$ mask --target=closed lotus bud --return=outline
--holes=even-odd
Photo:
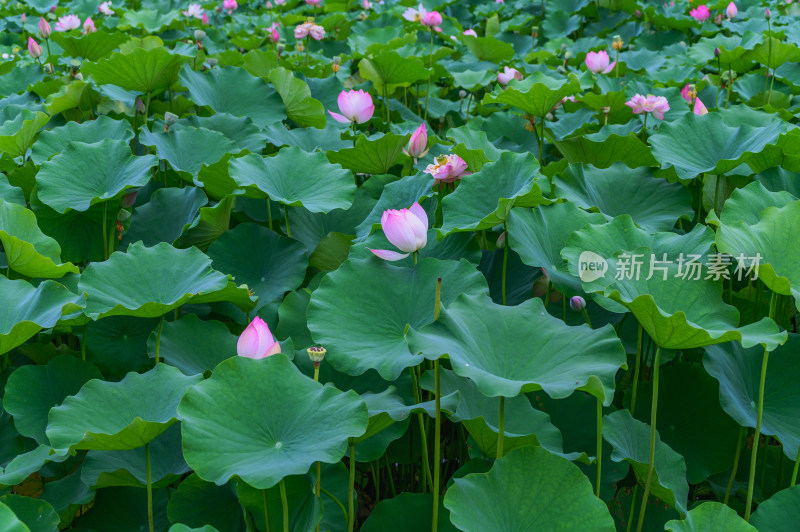
[[[459,95],[460,99],[464,99],[467,95],[468,94],[467,91],[466,91],[462,89],[462,90],[459,91]]]
[[[52,32],[51,25],[43,18],[45,17],[40,17],[38,25],[38,30],[41,37],[45,39],[48,39]]]
[[[721,55],[721,51],[718,47],[714,49],[714,53],[715,57],[720,57]]]
[[[135,100],[135,107],[136,111],[140,113],[144,113],[146,109],[144,103],[141,99],[141,98],[137,96]]]
[[[259,317],[255,317],[239,337],[237,344],[237,352],[239,356],[254,359],[262,359],[275,354],[281,353],[281,348],[279,343],[275,341],[271,332],[267,324]]]
[[[194,36],[195,40],[199,42],[203,41],[206,37],[206,32],[202,30],[198,29],[194,31]]]
[[[310,360],[316,364],[319,364],[323,360],[326,353],[326,349],[321,346],[313,346],[307,349],[307,353]]]
[[[576,312],[582,312],[586,307],[586,301],[580,296],[573,296],[569,302],[571,309]]]
[[[504,230],[499,236],[496,242],[496,245],[497,249],[501,249],[505,248],[506,244],[506,233]]]
[[[41,46],[31,37],[29,37],[28,42],[28,50],[30,55],[35,59],[41,56],[43,52]]]
[[[137,195],[138,191],[134,191],[128,193],[124,195],[120,201],[120,206],[123,208],[129,208],[133,206],[136,200]]]
[[[635,17],[637,18],[641,18],[642,16],[642,14],[640,10],[636,9],[634,13]]]
[[[768,7],[765,11],[765,17],[766,19],[770,19],[771,17],[771,12]]]
[[[210,66],[208,67],[212,68],[218,64],[218,60],[215,58],[207,58],[206,63]]]
[[[407,148],[403,148],[404,153],[408,156],[416,159],[424,157],[428,153],[427,144],[428,137],[424,121],[411,136]]]
[[[20,17],[22,25],[23,24],[25,24],[27,20],[27,16],[24,12]]]

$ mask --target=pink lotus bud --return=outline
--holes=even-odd
[[[708,113],[708,111],[706,107],[699,98],[695,98],[695,103],[693,111],[695,115],[704,115]]]
[[[254,359],[261,359],[281,352],[280,344],[274,340],[273,336],[267,324],[259,317],[255,317],[239,337],[237,344],[237,352],[239,356]]]
[[[690,103],[692,102],[692,98],[690,94],[690,84],[687,83],[681,91],[681,95],[686,101]]]
[[[440,182],[451,183],[461,179],[465,175],[469,175],[467,163],[462,158],[455,154],[440,156],[436,158],[435,163],[427,166],[424,172],[432,175],[436,182]]]
[[[146,109],[144,104],[140,97],[138,95],[135,99],[135,107],[136,111],[140,113],[144,113]]]
[[[138,191],[135,191],[126,193],[121,199],[120,202],[120,206],[123,208],[128,208],[132,207],[135,203],[137,197]]]
[[[31,37],[29,37],[28,42],[28,50],[30,55],[35,59],[41,56],[43,52],[41,46]]]
[[[424,26],[431,27],[440,25],[442,22],[442,18],[440,14],[434,10],[430,12],[426,12],[423,16],[421,22]]]
[[[513,79],[520,81],[523,79],[523,75],[517,70],[513,68],[509,67],[505,67],[502,73],[498,73],[497,80],[501,85],[506,85]]]
[[[44,39],[48,39],[52,32],[51,25],[43,18],[45,17],[40,17],[39,21],[38,26],[39,35]]]
[[[582,312],[586,307],[586,301],[580,296],[574,296],[569,300],[570,307],[573,311],[578,312]]]
[[[506,244],[506,233],[504,230],[499,236],[496,242],[496,245],[497,249],[501,249],[505,248]]]
[[[588,69],[595,74],[600,73],[608,73],[612,71],[616,63],[617,62],[610,62],[608,54],[605,50],[598,52],[588,52],[585,59],[585,63]]]
[[[238,7],[238,4],[236,0],[224,0],[223,2],[223,6],[222,6],[224,10],[228,11],[229,15],[234,9],[235,11]]]
[[[92,17],[88,17],[85,21],[83,25],[83,32],[86,33],[92,33],[97,31],[95,26],[91,18]]]
[[[273,4],[269,1],[267,1],[265,6],[267,10],[268,9],[272,9],[273,8]]]
[[[384,211],[381,220],[381,225],[385,235],[390,242],[405,253],[400,253],[389,250],[369,250],[376,255],[384,260],[395,261],[406,257],[411,253],[424,248],[427,242],[428,217],[425,211],[418,203],[414,203],[410,208],[398,210],[391,209]]]
[[[374,106],[373,101],[370,95],[362,90],[341,91],[338,97],[338,106],[342,114],[336,113],[332,111],[328,111],[335,120],[341,123],[350,123],[355,122],[359,124],[366,122],[371,119],[374,113]]]
[[[638,19],[642,17],[642,14],[640,10],[636,9],[634,13],[635,17]]]
[[[363,9],[367,10],[371,9],[371,2],[370,4],[369,0],[363,0],[362,5]]]
[[[475,37],[478,37],[477,32],[473,29],[468,29],[463,32],[463,35]]]
[[[27,16],[26,13],[23,13],[20,17],[21,23],[24,24],[25,24],[27,20]]]
[[[207,13],[204,12],[201,17],[200,19],[202,24],[204,25],[208,25],[209,23],[209,19]]]
[[[719,14],[717,14],[714,18],[714,23],[718,25],[721,25],[722,19],[723,17],[721,13]]]
[[[689,14],[698,21],[702,22],[710,18],[710,11],[706,5],[701,5],[696,8],[691,10],[690,10]]]
[[[771,12],[768,7],[765,11],[765,17],[766,19],[770,19],[771,17]]]
[[[738,10],[737,7],[734,2],[730,2],[727,7],[726,10],[726,14],[728,19],[733,19],[738,14]]]
[[[402,149],[407,156],[417,159],[423,157],[428,153],[427,144],[427,135],[425,123],[423,122],[410,138],[407,148]]]
[[[315,7],[320,5],[321,4],[321,0],[306,0],[306,2],[308,5],[315,6]]]
[[[280,39],[280,35],[277,29],[277,28],[273,29],[272,30],[270,36],[270,41],[274,44],[278,43]]]

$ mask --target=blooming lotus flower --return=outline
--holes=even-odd
[[[681,91],[681,95],[686,101],[690,103],[692,102],[692,98],[690,94],[690,84],[687,83]]]
[[[60,17],[54,26],[55,31],[59,32],[63,32],[73,30],[81,27],[81,23],[80,18],[76,15],[70,15],[72,14]]]
[[[31,37],[29,37],[28,42],[28,50],[30,55],[35,59],[41,56],[43,52],[41,46]]]
[[[426,12],[423,16],[421,22],[424,26],[429,27],[439,26],[442,22],[442,18],[440,14],[434,10],[430,12]]]
[[[605,50],[598,52],[588,52],[585,59],[585,63],[588,69],[595,74],[600,73],[606,74],[612,71],[616,63],[617,62],[610,62],[608,54]]]
[[[315,40],[320,40],[325,36],[325,31],[323,27],[309,22],[305,22],[295,27],[294,34],[296,39],[302,39],[309,36]]]
[[[90,16],[89,18],[87,18],[83,25],[83,33],[87,34],[90,33],[96,32],[97,30]]]
[[[422,22],[422,20],[427,11],[426,11],[423,6],[421,2],[418,8],[409,7],[402,15],[404,19],[413,22]]]
[[[183,15],[190,18],[202,19],[204,12],[201,5],[196,3],[191,3],[187,10],[182,12]]]
[[[473,29],[468,29],[463,32],[463,36],[464,35],[475,37],[478,37],[477,32]]]
[[[706,5],[701,5],[696,8],[691,10],[690,10],[689,14],[698,21],[702,22],[710,18],[710,11]]]
[[[306,2],[307,4],[315,7],[320,5],[321,4],[321,0],[306,0]]]
[[[52,32],[50,24],[41,16],[39,21],[38,26],[39,35],[44,39],[48,39]]]
[[[464,175],[468,175],[468,167],[465,161],[457,155],[453,154],[436,157],[435,163],[427,166],[424,172],[432,175],[435,181],[447,183],[451,183],[461,179]]]
[[[664,113],[670,109],[667,99],[665,97],[649,95],[646,97],[637,93],[630,101],[626,102],[626,105],[630,107],[634,114],[651,113],[658,119],[663,120]]]
[[[523,80],[523,76],[518,70],[505,66],[503,72],[498,73],[497,80],[501,85],[507,85],[511,79],[515,79],[519,81]]]
[[[111,1],[103,1],[98,7],[98,11],[105,15],[109,16],[114,14],[114,12],[111,8]]]
[[[695,103],[693,111],[695,115],[704,115],[708,113],[708,111],[706,107],[699,98],[695,98]]]
[[[285,5],[286,1],[287,0],[273,0],[275,1],[275,5]]]
[[[369,0],[363,0],[362,5],[363,9],[367,10],[371,9],[372,6]]]
[[[329,114],[337,121],[341,123],[356,123],[361,124],[371,119],[374,113],[374,106],[373,101],[370,95],[362,90],[341,91],[338,97],[338,104],[341,114],[328,110]]]
[[[261,359],[281,352],[280,344],[275,340],[267,324],[259,317],[255,317],[239,337],[237,344],[237,352],[239,356],[254,359]]]
[[[405,253],[400,253],[389,250],[381,250],[369,249],[375,255],[385,260],[394,261],[407,257],[410,253],[415,252],[425,247],[427,240],[428,219],[425,211],[418,203],[414,203],[410,208],[398,210],[391,209],[384,211],[381,220],[381,225],[385,235],[391,243]]]
[[[403,152],[408,156],[416,159],[424,157],[428,153],[427,144],[427,135],[425,123],[423,122],[410,138],[407,149],[403,147]]]
[[[236,0],[224,0],[222,5],[223,9],[224,10],[228,11],[228,14],[230,14],[235,10],[238,8],[238,4]]]

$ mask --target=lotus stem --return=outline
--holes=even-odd
[[[726,111],[728,108],[730,99],[732,82],[733,82],[732,77],[732,71],[730,61],[728,71],[729,74],[727,86],[726,108]]]
[[[321,462],[317,461],[316,465],[317,473],[316,485],[315,490],[317,498],[321,500]],[[320,362],[313,362],[314,368],[314,378],[315,382],[319,382],[319,374]],[[319,532],[320,528],[319,522],[316,526],[316,532]]]
[[[646,133],[648,113],[644,113],[644,124],[642,130],[641,139],[644,143],[646,140]]]
[[[715,108],[718,109],[719,96],[720,88],[721,83],[718,83],[717,87],[715,103]],[[718,74],[720,77],[720,81],[721,79],[721,61],[720,57],[717,57],[718,67]]]
[[[290,221],[289,223],[288,207],[285,203],[283,206],[284,210],[284,213],[286,224],[287,237],[291,238]]]
[[[155,360],[156,366],[160,361],[160,343],[163,326],[165,318],[165,314],[162,314],[159,324],[156,337],[155,348]]]
[[[543,156],[544,134],[544,122],[545,118],[541,116],[540,123],[539,146],[539,162],[540,166],[543,166]],[[551,195],[553,194],[552,185],[552,180],[551,183]]]
[[[271,231],[273,229],[272,216],[271,201],[269,196],[268,194],[266,199],[267,207],[268,227]]]
[[[262,498],[265,517],[266,532],[270,532],[271,528],[270,527],[270,523],[268,511],[267,490],[262,488]]]
[[[348,495],[348,532],[353,532],[355,521],[355,511],[353,498],[355,478],[355,445],[351,438],[349,441],[349,472]]]
[[[151,97],[151,93],[152,92],[148,91],[146,97],[145,110],[144,114],[143,127],[147,127],[148,123],[149,112],[149,108]]]
[[[152,485],[151,459],[150,452],[149,442],[145,444],[146,478],[147,501],[148,517],[149,532],[154,532],[153,502]]]
[[[634,487],[631,496],[631,503],[626,530],[626,532],[630,532],[632,527],[634,514],[636,506],[636,497],[638,489],[638,482]]]
[[[429,76],[426,90],[425,109],[424,117],[423,121],[427,122],[428,108],[428,102],[430,90],[432,72]],[[429,69],[432,69],[433,55],[434,35],[434,31],[431,27],[430,34],[430,52]]]
[[[771,62],[771,51],[772,47],[771,45],[772,41],[771,32],[771,23],[769,18],[767,18],[768,28],[768,62],[765,66],[765,78],[764,91],[768,90],[767,89],[767,82],[769,78],[769,65]],[[766,103],[770,104],[772,87],[770,83],[770,90],[768,94],[768,98]],[[773,79],[774,77],[774,71],[773,73]]]
[[[306,37],[305,64],[307,66],[309,65],[309,61],[310,41],[310,37]]]
[[[441,395],[440,386],[440,364],[437,358],[434,362],[434,374],[435,384],[434,388],[435,402],[435,430],[433,470],[434,477],[433,487],[432,532],[437,532],[438,526],[438,502],[440,486],[441,466],[441,410],[440,399]],[[441,291],[442,277],[437,278],[434,313],[434,321],[438,321],[440,313],[441,301]]]
[[[338,498],[326,489],[322,488],[321,490],[323,494],[324,494],[333,500],[335,504],[339,507],[346,521],[347,521],[348,517],[347,511],[344,506]]]
[[[288,504],[284,479],[281,479],[279,484],[282,504],[283,516],[283,532],[290,532],[289,523],[289,515]]]
[[[86,359],[86,344],[87,330],[87,326],[85,323],[82,329],[82,338],[80,342],[81,348],[81,358],[84,362]]]
[[[424,484],[428,486],[428,489],[433,489],[432,482],[432,477],[429,465],[428,446],[424,420],[422,412],[418,412],[417,416],[420,430],[421,440],[421,452],[423,475],[425,479]],[[422,402],[422,399],[419,388],[417,375],[414,367],[413,366],[409,368],[411,372],[413,389],[415,400],[418,404]]]
[[[505,234],[505,245],[503,249],[503,258],[501,287],[502,291],[502,301],[503,305],[506,305],[506,278],[508,255],[508,250],[510,243],[508,236],[508,231],[506,221],[503,225]]]
[[[798,474],[798,470],[800,469],[800,449],[799,447],[793,470],[789,486],[790,487],[794,486],[796,483],[797,478]]]
[[[109,247],[108,242],[107,219],[107,213],[108,201],[104,201],[103,204],[102,232],[103,252],[105,260],[109,258],[108,249]]]
[[[723,504],[727,505],[734,480],[738,471],[738,467],[741,454],[742,445],[742,441],[744,438],[746,427],[740,427],[738,434],[737,444],[732,471],[726,489]]]
[[[639,376],[641,365],[641,359],[643,343],[643,328],[641,324],[638,325],[637,345],[637,349],[632,388],[632,395],[630,407],[630,411],[632,415],[635,413]]]
[[[597,409],[596,416],[597,414],[596,457],[596,480],[595,493],[596,497],[600,498],[601,479],[602,457],[602,429],[603,403],[599,396],[597,399]]]
[[[661,353],[661,347],[657,346],[653,367],[653,384],[650,427],[650,436],[649,453],[648,472],[645,484],[640,510],[637,527],[637,532],[641,532],[643,526],[650,489],[654,471],[656,435],[657,409],[659,381],[659,372]]]
[[[500,396],[499,407],[499,416],[498,437],[496,459],[502,458],[503,454],[504,432],[504,396]]]

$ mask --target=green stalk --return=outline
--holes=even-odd
[[[769,76],[769,63],[771,63],[771,44],[772,40],[771,35],[771,23],[769,18],[767,18],[769,36],[768,37],[768,61],[766,66],[765,64],[765,78],[764,91],[767,87],[767,83]],[[771,98],[772,84],[770,84],[770,90],[768,94],[768,98],[767,102],[769,105]],[[774,77],[774,71],[773,73],[773,79]],[[774,78],[772,81],[774,82]]]
[[[657,346],[656,353],[653,365],[653,384],[650,427],[650,441],[649,452],[648,473],[644,489],[637,527],[637,532],[641,532],[643,525],[647,502],[650,492],[650,487],[653,480],[656,436],[657,408],[661,351],[661,347]]]
[[[718,109],[718,105],[720,88],[720,83],[718,83],[717,87],[715,103],[715,109]],[[718,74],[721,80],[721,61],[720,57],[717,57],[718,67]]]
[[[644,124],[642,129],[641,140],[644,142],[646,139],[646,129],[648,114],[650,113],[645,113],[644,118]]]
[[[797,458],[796,458],[791,478],[789,487],[791,487],[795,485],[800,467],[800,450],[799,448],[798,453]]]
[[[310,39],[311,38],[307,36],[306,38],[305,63],[307,67],[309,63]]]
[[[638,489],[638,482],[634,487],[631,496],[631,505],[630,509],[627,523],[626,532],[630,532],[632,527],[634,514],[636,506],[636,497]]]
[[[500,396],[499,409],[499,417],[498,438],[496,459],[502,458],[503,454],[504,432],[504,396]]]
[[[284,209],[284,213],[286,224],[287,235],[290,239],[291,237],[290,222],[289,223],[288,206],[285,204],[283,205]]]
[[[158,364],[160,360],[160,342],[165,316],[165,314],[162,314],[157,332],[156,340],[155,345],[155,363]]]
[[[82,339],[80,343],[81,345],[81,358],[84,362],[86,359],[86,345],[87,329],[87,325],[85,324],[82,329]]]
[[[349,447],[350,460],[349,464],[350,468],[349,472],[348,495],[348,532],[353,532],[355,520],[355,511],[353,497],[355,478],[355,445],[350,438]]]
[[[732,72],[731,65],[729,62],[729,76],[727,86],[726,108],[727,110],[728,108],[730,99],[732,82]]]
[[[539,160],[540,166],[544,166],[543,163],[543,147],[545,138],[544,137],[544,122],[545,118],[543,115],[540,119],[540,123],[539,146]],[[552,186],[552,181],[551,184],[551,194],[553,193]]]
[[[441,466],[441,406],[440,401],[441,397],[440,384],[440,368],[439,359],[434,360],[434,374],[435,384],[434,388],[435,400],[435,430],[433,472],[434,476],[433,487],[432,532],[437,532],[438,526],[438,502],[440,486]],[[441,288],[442,278],[438,277],[435,296],[434,321],[438,321],[440,313],[441,301]]]
[[[151,94],[148,90],[147,94],[145,106],[145,111],[144,116],[143,127],[147,127],[149,114],[149,107],[151,98]]]
[[[316,465],[317,473],[317,477],[316,481],[315,492],[317,497],[321,502],[321,462],[317,461]],[[319,382],[319,376],[320,362],[314,361],[314,378],[315,382]],[[318,522],[315,529],[316,532],[320,532],[320,526]]]
[[[425,107],[424,119],[423,121],[427,122],[428,106],[428,101],[430,90],[431,78],[429,75],[426,92]],[[430,41],[430,54],[429,69],[432,69],[434,37],[434,31],[432,27],[430,31],[431,36]]]
[[[149,531],[154,532],[153,500],[152,487],[152,483],[151,462],[149,442],[145,444],[146,475],[147,502],[148,514],[148,521]]]
[[[105,259],[109,259],[108,248],[109,248],[108,243],[107,218],[107,211],[108,201],[104,201],[103,204],[102,234],[103,250]]]
[[[503,305],[506,305],[506,278],[508,255],[508,249],[510,244],[508,236],[508,231],[506,221],[503,225],[505,234],[505,245],[503,251],[502,279],[501,281],[502,295],[502,301]]]
[[[262,495],[265,518],[266,532],[270,532],[270,523],[268,511],[267,490],[262,488]]]
[[[602,458],[602,418],[603,412],[602,410],[603,406],[602,401],[598,396],[597,401],[597,428],[596,443],[597,447],[596,452],[596,478],[595,495],[600,499],[601,476]]]
[[[271,201],[268,194],[266,199],[267,203],[267,209],[268,223],[268,227],[271,231],[273,228],[272,218]]]
[[[285,485],[284,479],[281,479],[279,484],[282,503],[283,517],[283,532],[289,532],[289,515],[288,504]]]
[[[635,413],[639,376],[641,365],[641,361],[643,341],[643,327],[639,323],[638,327],[636,360],[635,364],[632,388],[632,395],[630,409],[632,415]]]
[[[432,476],[429,464],[427,437],[425,428],[425,424],[422,411],[417,414],[420,431],[422,467],[426,485],[432,490]],[[418,404],[422,402],[421,394],[420,394],[416,372],[413,366],[410,367],[412,378],[412,384],[414,391],[415,399]]]
[[[742,444],[742,440],[746,433],[745,427],[740,427],[738,435],[737,446],[734,459],[733,468],[726,489],[723,504],[727,505],[734,480],[738,471],[738,467],[741,454]]]

